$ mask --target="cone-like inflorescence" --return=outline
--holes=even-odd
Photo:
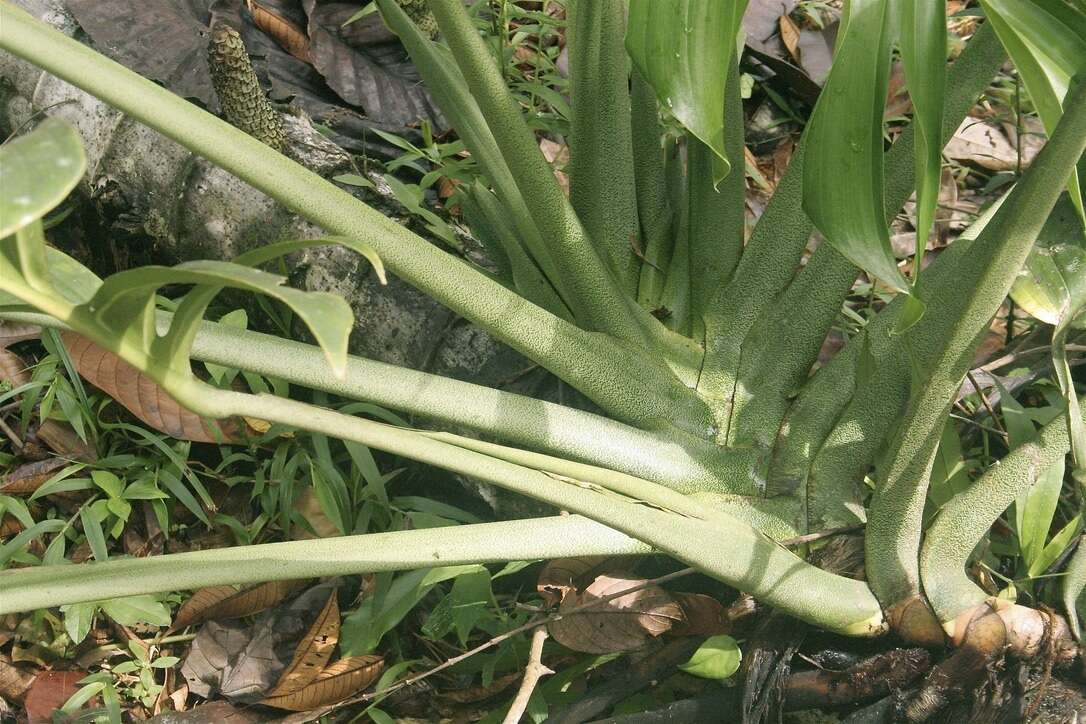
[[[260,85],[252,66],[241,36],[235,29],[220,23],[213,28],[209,50],[209,62],[213,84],[225,117],[231,124],[277,150],[281,150],[285,139],[282,121],[279,113],[271,104]]]
[[[421,31],[425,34],[432,40],[436,38],[439,33],[438,27],[435,19],[428,7],[426,0],[397,0],[399,5]]]

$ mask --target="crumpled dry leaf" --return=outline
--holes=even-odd
[[[28,365],[19,355],[5,348],[0,347],[0,383],[8,383],[12,389],[17,388],[29,383],[31,379]]]
[[[304,62],[310,63],[309,44],[309,39],[304,30],[291,19],[283,15],[255,0],[246,0],[246,4],[256,26],[277,41],[281,47],[293,56]]]
[[[26,693],[24,707],[29,724],[46,724],[53,721],[52,714],[64,704],[79,688],[78,682],[88,674],[82,671],[44,671],[39,673],[32,685]]]
[[[674,624],[668,633],[677,636],[709,636],[730,633],[733,628],[723,604],[714,598],[705,594],[687,593],[677,593],[673,596],[683,612],[683,620]]]
[[[211,621],[204,624],[193,643],[181,670],[191,692],[204,698],[212,698],[218,694],[235,703],[253,703],[262,699],[276,684],[296,652],[298,641],[325,607],[330,591],[337,587],[336,581],[316,585],[289,603],[265,612],[251,625],[235,621],[223,623]]]
[[[630,560],[626,558],[607,556],[583,556],[585,557],[556,559],[548,561],[540,571],[537,581],[537,590],[549,606],[560,602],[566,595],[583,589],[604,572],[611,574],[618,574],[630,571]]]
[[[0,493],[10,495],[30,495],[43,485],[48,479],[60,469],[70,464],[69,461],[57,458],[22,464],[0,477]]]
[[[49,447],[57,455],[66,459],[82,462],[95,462],[98,458],[97,452],[91,444],[81,439],[69,423],[51,419],[47,419],[35,430],[35,436]]]
[[[333,590],[330,594],[326,605],[299,643],[293,659],[284,671],[275,687],[268,693],[267,698],[280,697],[295,693],[309,685],[325,668],[339,639],[340,619],[337,591]]]
[[[5,348],[12,344],[33,339],[39,338],[41,334],[41,328],[35,325],[22,323],[13,322],[8,320],[0,320],[0,349]]]
[[[213,701],[183,712],[164,712],[148,720],[148,724],[268,724],[266,713],[247,707],[236,707],[225,701]]]
[[[407,127],[425,119],[443,128],[445,124],[420,79],[404,48],[384,24],[379,14],[372,14],[343,28],[343,23],[358,11],[358,2],[322,2],[303,0],[303,6],[309,18],[310,57],[314,66],[324,77],[330,87],[344,100],[365,110],[366,116],[377,123]]]
[[[12,665],[6,656],[0,655],[0,697],[13,703],[21,703],[37,677],[35,675]]]
[[[67,0],[66,5],[99,50],[109,57],[144,76],[163,83],[168,89],[183,97],[197,99],[213,110],[218,108],[212,89],[206,54],[210,0],[161,0],[151,3],[140,0]]]
[[[340,701],[369,686],[380,674],[384,667],[383,657],[379,655],[365,655],[340,660],[327,667],[305,688],[285,696],[270,697],[260,702],[265,705],[293,711],[305,711]]]
[[[267,582],[240,589],[230,586],[214,586],[200,589],[179,608],[172,627],[178,629],[209,620],[223,620],[243,617],[264,611],[276,605],[305,585],[307,580],[288,580]]]
[[[197,442],[223,443],[239,440],[242,426],[233,420],[216,421],[204,419],[181,406],[149,377],[112,353],[77,334],[65,331],[60,336],[79,374],[118,402],[144,423],[175,438]]]
[[[650,586],[613,599],[595,608],[579,612],[550,623],[547,628],[556,641],[575,651],[599,654],[634,650],[644,645],[649,637],[659,636],[684,619],[682,610],[669,593],[658,586]],[[569,593],[563,599],[558,612],[568,612],[585,604],[644,584],[647,580],[600,576],[582,593]]]
[[[987,124],[981,118],[967,117],[944,148],[943,154],[953,160],[971,163],[993,171],[1010,171],[1017,167],[1017,151],[1000,129]]]

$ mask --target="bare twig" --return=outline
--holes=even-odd
[[[1009,445],[1009,435],[1002,422],[996,414],[985,393],[977,381],[971,369],[967,372],[967,376],[977,393],[986,411],[987,411],[1004,442]]]
[[[585,603],[567,611],[538,617],[522,625],[500,634],[469,650],[448,659],[428,670],[401,680],[383,689],[358,695],[313,711],[304,713],[315,718],[337,709],[354,703],[379,701],[398,691],[418,683],[467,659],[492,648],[509,639],[520,634],[586,611],[632,593],[654,586],[660,585],[697,572],[697,568],[687,567]],[[779,546],[792,547],[824,538],[861,529],[863,524],[830,529],[779,541]]]
[[[2,417],[0,417],[0,430],[9,438],[13,445],[13,446],[17,453],[23,449],[24,445],[22,440],[12,428],[8,426]]]
[[[541,625],[534,631],[530,648],[528,661],[522,682],[508,712],[503,720],[503,724],[518,724],[526,709],[532,694],[541,678],[555,672],[542,664],[541,658],[544,643],[548,635],[546,627]]]

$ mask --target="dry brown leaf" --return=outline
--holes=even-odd
[[[98,458],[97,453],[93,446],[81,439],[69,423],[48,419],[39,426],[35,432],[36,437],[43,442],[54,452],[61,457],[82,462],[95,462]]]
[[[0,540],[17,534],[23,530],[25,526],[14,517],[10,515],[3,515],[0,519]]]
[[[339,660],[325,669],[305,688],[285,696],[264,698],[261,704],[291,711],[305,711],[329,704],[337,702],[365,688],[377,679],[384,667],[383,657],[378,655],[366,655]]]
[[[333,588],[325,606],[299,643],[292,660],[283,672],[276,686],[267,693],[267,698],[281,697],[297,692],[311,683],[325,668],[338,641],[340,622],[338,603],[338,590]]]
[[[311,64],[310,49],[310,39],[302,29],[292,21],[265,7],[254,0],[247,0],[247,6],[257,27],[270,36],[285,50],[298,59]]]
[[[306,487],[296,500],[293,507],[312,528],[313,532],[301,525],[295,524],[291,526],[290,532],[293,539],[300,540],[335,537],[342,535],[338,528],[324,512],[316,495],[311,487]]]
[[[673,625],[668,634],[679,636],[710,636],[729,633],[733,630],[723,605],[713,597],[702,594],[690,593],[678,593],[674,596],[683,613],[683,620]]]
[[[181,406],[154,381],[112,353],[81,336],[71,332],[62,332],[61,337],[80,375],[113,398],[144,423],[172,437],[185,440],[216,443],[238,441],[240,427],[235,421],[222,421],[206,420]]]
[[[1009,171],[1015,169],[1018,161],[1017,151],[1000,129],[994,127],[975,117],[967,117],[944,148],[943,154],[953,160],[970,163],[992,171]]]
[[[11,495],[30,495],[39,488],[58,470],[68,465],[69,461],[57,458],[52,458],[45,460],[23,464],[3,476],[0,480],[0,493]]]
[[[802,65],[801,54],[799,50],[800,37],[801,33],[799,28],[789,15],[785,14],[780,16],[779,21],[779,26],[780,36],[789,53],[797,65]]]
[[[199,589],[178,611],[173,624],[173,629],[178,629],[208,620],[223,620],[247,616],[269,609],[303,586],[307,580],[292,580],[265,582],[248,588],[238,589],[231,586],[216,586]]]
[[[682,610],[669,593],[658,586],[650,586],[615,598],[594,608],[572,614],[549,624],[548,629],[554,639],[571,650],[599,654],[633,650],[642,647],[649,636],[659,636],[684,618]],[[646,583],[645,579],[631,579],[600,576],[582,593],[570,593],[563,598],[559,612],[568,612],[591,602]]]
[[[12,344],[23,341],[40,338],[41,333],[41,328],[35,325],[30,324],[18,323],[5,320],[0,320],[0,349],[3,349]]]
[[[0,697],[10,702],[21,703],[37,677],[33,674],[24,671],[13,665],[6,656],[0,655]]]
[[[29,372],[29,367],[23,359],[18,355],[0,346],[0,383],[8,382],[12,389],[28,384],[31,380]]]
[[[86,671],[44,671],[39,674],[26,694],[24,707],[28,720],[28,724],[46,724],[53,721],[52,714],[62,706],[80,687],[77,682],[86,676]],[[92,702],[98,701],[97,697]]]
[[[630,560],[626,558],[607,556],[584,556],[586,557],[555,559],[547,562],[540,572],[537,581],[537,591],[550,606],[560,602],[566,595],[583,589],[603,573],[618,574],[630,572]]]
[[[460,704],[469,704],[486,700],[503,692],[522,678],[522,673],[518,671],[496,678],[487,686],[477,686],[465,689],[438,692],[439,697]]]
[[[570,151],[567,145],[558,143],[549,139],[543,138],[539,144],[540,150],[548,162],[552,165],[554,174],[560,186],[568,198],[570,191],[568,174],[562,169],[567,168],[570,160]]]

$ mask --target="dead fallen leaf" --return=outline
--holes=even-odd
[[[59,456],[71,460],[83,462],[95,462],[98,458],[97,452],[91,444],[81,439],[69,423],[51,419],[47,419],[39,426],[35,432],[36,437],[43,442],[55,453]]]
[[[24,526],[13,516],[4,514],[0,519],[0,540],[17,534],[23,530]]]
[[[312,487],[306,487],[296,500],[293,507],[312,528],[312,532],[303,526],[295,524],[291,526],[290,532],[293,539],[300,540],[335,537],[342,535],[335,523],[325,514]]]
[[[716,599],[708,595],[692,593],[678,593],[674,596],[683,613],[683,620],[674,624],[668,633],[677,636],[710,636],[729,633],[733,628],[727,618],[724,606]]]
[[[38,675],[26,694],[24,705],[29,724],[48,724],[53,721],[52,714],[58,709],[80,688],[77,682],[84,678],[87,674],[81,671],[43,671]]]
[[[569,146],[544,138],[540,142],[539,147],[546,160],[552,165],[554,174],[565,194],[568,198],[570,192],[568,174],[563,170],[568,167],[570,156]]]
[[[576,613],[550,623],[547,628],[556,641],[575,651],[599,654],[634,650],[644,645],[649,637],[659,636],[683,619],[682,609],[668,592],[657,586],[649,586],[600,604],[599,608]],[[563,599],[558,612],[567,612],[591,602],[644,584],[646,580],[600,576],[582,593],[569,593]]]
[[[219,443],[239,440],[241,426],[233,421],[206,420],[181,406],[149,377],[112,353],[81,336],[71,332],[62,332],[61,337],[80,375],[112,397],[139,419],[159,431],[179,439],[201,442]]]
[[[267,694],[268,698],[282,697],[297,692],[310,684],[325,668],[338,641],[340,625],[338,602],[338,591],[333,589],[324,608],[299,643],[293,659],[282,674],[276,686]]]
[[[28,384],[31,380],[27,363],[18,355],[0,346],[0,383],[8,383],[12,389]]]
[[[0,477],[0,493],[11,495],[30,495],[43,485],[56,471],[70,464],[69,461],[57,458],[28,463],[19,466]]]
[[[41,328],[35,325],[14,322],[6,320],[0,320],[0,349],[6,348],[10,345],[19,342],[39,338],[41,334]]]
[[[239,590],[232,586],[218,586],[202,588],[195,592],[193,596],[182,605],[175,618],[173,628],[178,629],[209,620],[224,620],[251,615],[271,608],[305,585],[305,580],[267,582]]]
[[[285,696],[265,698],[260,704],[293,711],[305,711],[321,706],[337,702],[365,688],[375,681],[385,666],[383,657],[378,655],[366,655],[339,660],[322,671],[311,684],[300,690]]]
[[[179,711],[165,712],[149,720],[147,724],[266,724],[269,720],[266,713],[249,707],[237,707],[225,701],[213,701],[180,713]]]
[[[1017,151],[1001,130],[985,123],[982,119],[967,117],[963,122],[945,147],[943,152],[948,158],[958,161],[977,165],[992,171],[1009,171],[1017,166]]]
[[[13,665],[6,656],[0,655],[0,697],[14,703],[21,703],[35,681],[36,676]]]
[[[785,14],[780,16],[779,21],[779,30],[781,39],[789,53],[797,65],[802,65],[802,55],[799,49],[800,33],[799,28],[789,15]]]
[[[309,48],[310,43],[309,38],[301,27],[289,19],[253,0],[246,0],[246,4],[252,16],[254,24],[261,30],[270,36],[285,50],[293,56],[307,63],[311,63]]]
[[[461,704],[469,704],[486,700],[503,692],[522,678],[522,673],[518,671],[496,678],[487,686],[478,686],[465,689],[437,692],[441,698]]]
[[[585,556],[587,557],[557,559],[548,561],[540,571],[537,581],[537,591],[549,605],[558,604],[566,595],[583,589],[604,572],[617,575],[631,571],[629,559],[609,556]]]

